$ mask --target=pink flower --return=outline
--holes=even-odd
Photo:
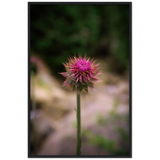
[[[99,80],[99,79],[95,77],[100,74],[99,67],[98,69],[99,64],[96,65],[94,60],[89,60],[89,58],[84,57],[83,59],[80,55],[77,59],[77,57],[69,58],[68,60],[70,61],[65,64],[64,64],[66,71],[66,72],[61,73],[66,79],[63,84],[63,86],[69,86],[74,90],[78,89],[78,92],[82,91],[84,88],[87,92],[88,91],[88,87],[93,88],[94,88],[94,82]]]
[[[42,68],[41,67],[41,62],[39,61],[40,60],[35,57],[31,57],[31,63],[35,64],[38,69]]]
[[[42,65],[41,61],[37,58],[35,57],[31,57],[30,61],[31,61],[30,69],[31,71],[31,76],[33,74],[37,74],[37,72],[41,69]]]

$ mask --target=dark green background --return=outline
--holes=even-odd
[[[129,63],[129,17],[130,19],[129,10],[129,5],[123,5],[125,4],[118,5],[114,4],[98,5],[87,5],[57,4],[50,5],[34,4],[30,4],[30,36],[31,54],[35,53],[40,56],[49,67],[51,69],[52,73],[56,73],[64,71],[64,66],[63,68],[62,62],[66,62],[68,57],[77,54],[86,55],[90,57],[109,59],[108,63],[111,71],[121,74],[128,69]]]

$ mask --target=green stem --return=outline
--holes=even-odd
[[[80,108],[80,92],[79,94],[77,90],[77,148],[76,155],[81,155],[81,114],[80,111],[81,113]]]
[[[32,104],[34,116],[33,118],[34,120],[33,124],[33,128],[34,142],[34,148],[35,156],[37,153],[37,140],[36,127],[35,128],[36,124],[36,109],[35,96],[35,92],[34,94],[35,88],[35,76],[34,71],[31,72],[32,78]]]

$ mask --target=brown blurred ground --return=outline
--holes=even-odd
[[[82,130],[84,131],[84,135],[82,139],[82,155],[103,155],[114,154],[109,149],[105,148],[103,144],[94,141],[93,135],[99,135],[104,137],[110,140],[114,140],[115,144],[115,148],[119,147],[128,150],[128,146],[125,146],[122,138],[116,128],[123,128],[128,133],[129,126],[126,120],[119,120],[121,119],[129,114],[129,82],[127,74],[124,76],[119,76],[108,72],[107,62],[104,58],[104,60],[98,60],[101,67],[102,73],[98,78],[102,80],[94,85],[96,90],[89,90],[88,94],[83,91],[81,95],[81,118]],[[38,135],[38,155],[75,155],[76,151],[76,113],[74,109],[76,106],[76,93],[69,90],[62,86],[62,82],[50,74],[50,72],[44,64],[36,77],[36,90],[35,88],[36,104],[37,109],[36,112],[37,117],[36,120],[33,116],[33,109],[31,112],[31,123],[35,120],[36,126],[36,131]],[[33,142],[34,137],[31,128],[31,152],[34,153]],[[32,82],[31,84],[31,91],[32,89]],[[118,115],[117,117],[114,115]]]

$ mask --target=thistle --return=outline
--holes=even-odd
[[[63,86],[68,86],[72,88],[73,90],[77,90],[79,94],[83,89],[87,91],[88,91],[88,87],[95,89],[94,88],[94,82],[99,81],[99,79],[95,77],[100,74],[99,68],[99,64],[93,64],[96,62],[93,59],[89,60],[91,59],[84,57],[83,59],[80,55],[77,59],[77,57],[67,59],[70,61],[65,64],[64,64],[66,71],[66,72],[61,73],[66,79],[63,84]]]
[[[36,109],[35,94],[35,75],[41,67],[41,62],[35,57],[31,57],[31,68],[32,84],[32,105],[34,113],[34,117],[35,119],[36,117]],[[33,125],[34,141],[34,152],[36,156],[37,153],[37,139],[36,126],[35,128],[36,122],[34,118],[34,121]]]
[[[66,71],[66,72],[61,73],[66,79],[63,84],[63,86],[68,86],[72,88],[73,90],[77,90],[77,111],[76,109],[77,115],[77,144],[76,155],[81,155],[81,124],[80,99],[80,93],[83,89],[88,92],[88,87],[95,89],[94,88],[94,82],[99,81],[99,79],[95,77],[100,74],[99,68],[99,64],[95,64],[95,62],[93,59],[89,60],[91,59],[84,57],[83,59],[80,55],[77,59],[77,57],[69,58],[67,63],[64,64]]]
[[[31,59],[31,71],[33,74],[33,71],[35,75],[39,69],[40,69],[42,65],[40,61],[38,61],[40,60],[35,57],[31,57],[30,61]]]

